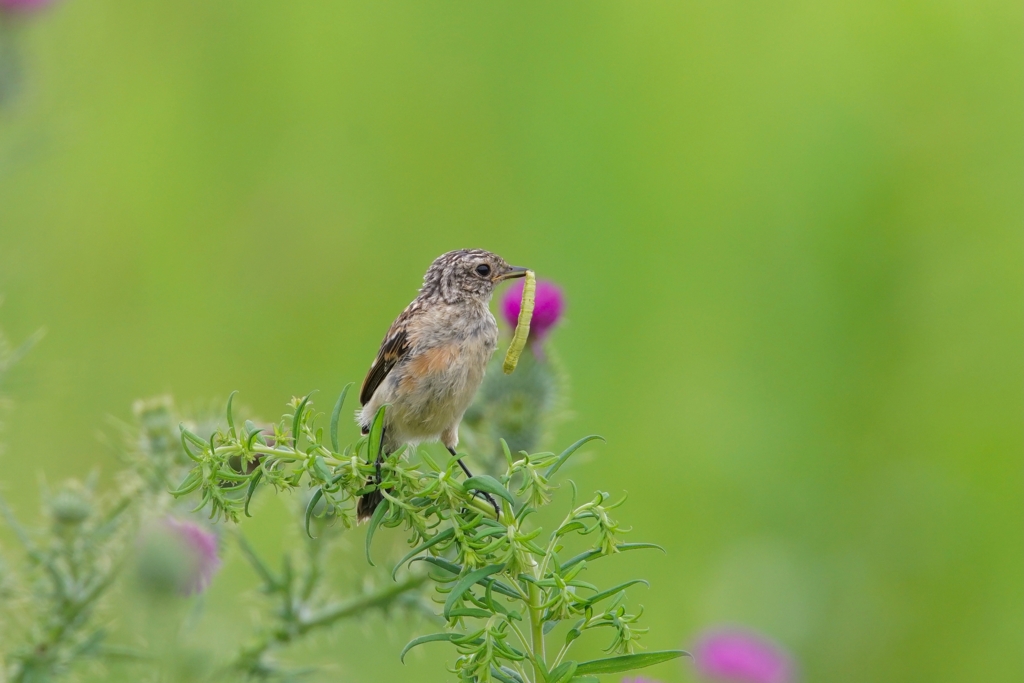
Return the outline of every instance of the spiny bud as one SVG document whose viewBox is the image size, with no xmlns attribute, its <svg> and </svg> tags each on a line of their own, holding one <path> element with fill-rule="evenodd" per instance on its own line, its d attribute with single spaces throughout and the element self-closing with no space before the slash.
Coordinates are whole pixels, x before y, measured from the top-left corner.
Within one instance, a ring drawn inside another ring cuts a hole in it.
<svg viewBox="0 0 1024 683">
<path fill-rule="evenodd" d="M 151 526 L 143 533 L 138 554 L 138 575 L 143 587 L 154 593 L 186 595 L 203 592 L 208 586 L 221 563 L 218 551 L 218 539 L 212 530 L 202 524 L 173 517 L 167 517 Z"/>
<path fill-rule="evenodd" d="M 49 512 L 56 526 L 76 526 L 82 523 L 92 514 L 93 506 L 86 492 L 76 487 L 65 487 L 55 493 L 49 502 Z"/>
</svg>

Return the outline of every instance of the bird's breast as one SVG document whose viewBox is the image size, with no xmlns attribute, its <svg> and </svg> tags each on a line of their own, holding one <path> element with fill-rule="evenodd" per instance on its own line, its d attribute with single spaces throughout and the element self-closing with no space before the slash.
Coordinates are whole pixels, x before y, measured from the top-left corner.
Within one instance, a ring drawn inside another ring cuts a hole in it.
<svg viewBox="0 0 1024 683">
<path fill-rule="evenodd" d="M 388 401 L 392 404 L 393 419 L 402 423 L 402 432 L 423 437 L 433 436 L 458 423 L 480 385 L 488 362 L 496 347 L 498 332 L 494 318 L 485 310 L 486 316 L 460 316 L 438 319 L 419 329 L 409 354 L 396 370 L 395 384 Z"/>
</svg>

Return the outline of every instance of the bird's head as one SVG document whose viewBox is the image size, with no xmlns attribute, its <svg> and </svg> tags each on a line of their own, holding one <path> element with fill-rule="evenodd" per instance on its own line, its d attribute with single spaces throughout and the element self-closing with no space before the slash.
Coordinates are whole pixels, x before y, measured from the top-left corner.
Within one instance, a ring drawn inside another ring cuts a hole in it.
<svg viewBox="0 0 1024 683">
<path fill-rule="evenodd" d="M 421 295 L 436 296 L 449 303 L 475 299 L 485 302 L 489 300 L 496 285 L 503 280 L 525 276 L 528 269 L 510 265 L 499 256 L 489 251 L 476 249 L 464 249 L 445 253 L 437 258 L 432 264 L 425 275 Z"/>
</svg>

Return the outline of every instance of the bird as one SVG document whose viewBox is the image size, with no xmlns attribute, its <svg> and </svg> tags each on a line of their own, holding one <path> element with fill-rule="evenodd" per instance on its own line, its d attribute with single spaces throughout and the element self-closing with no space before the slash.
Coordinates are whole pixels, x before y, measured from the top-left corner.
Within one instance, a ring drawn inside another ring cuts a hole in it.
<svg viewBox="0 0 1024 683">
<path fill-rule="evenodd" d="M 394 321 L 386 334 L 361 386 L 359 411 L 355 414 L 362 433 L 366 435 L 379 408 L 386 405 L 380 451 L 377 458 L 377 473 L 368 480 L 368 485 L 380 485 L 380 464 L 384 457 L 402 446 L 440 441 L 458 462 L 468 479 L 473 474 L 457 455 L 459 425 L 483 378 L 487 364 L 497 346 L 498 326 L 488 306 L 494 290 L 500 282 L 526 275 L 528 268 L 510 265 L 498 255 L 482 249 L 462 249 L 448 252 L 436 258 L 427 270 L 417 296 Z M 359 522 L 368 519 L 383 499 L 379 487 L 360 497 L 356 507 Z M 490 496 L 485 494 L 497 513 L 497 505 Z"/>
</svg>

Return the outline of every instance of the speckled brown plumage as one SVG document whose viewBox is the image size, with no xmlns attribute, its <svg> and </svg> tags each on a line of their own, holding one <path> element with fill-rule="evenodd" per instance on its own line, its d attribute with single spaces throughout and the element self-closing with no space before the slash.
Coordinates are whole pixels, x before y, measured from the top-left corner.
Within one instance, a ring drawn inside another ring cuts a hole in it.
<svg viewBox="0 0 1024 683">
<path fill-rule="evenodd" d="M 362 385 L 360 399 L 362 407 L 356 417 L 365 434 L 380 405 L 389 405 L 385 415 L 383 450 L 389 454 L 402 445 L 440 440 L 454 456 L 458 440 L 459 423 L 482 380 L 485 368 L 497 344 L 498 328 L 488 305 L 495 286 L 503 280 L 524 275 L 527 269 L 511 266 L 495 254 L 484 250 L 468 249 L 449 252 L 438 257 L 426 272 L 419 294 L 396 319 L 387 333 Z M 358 513 L 360 520 L 368 517 L 382 498 L 375 492 L 360 499 Z"/>
</svg>

